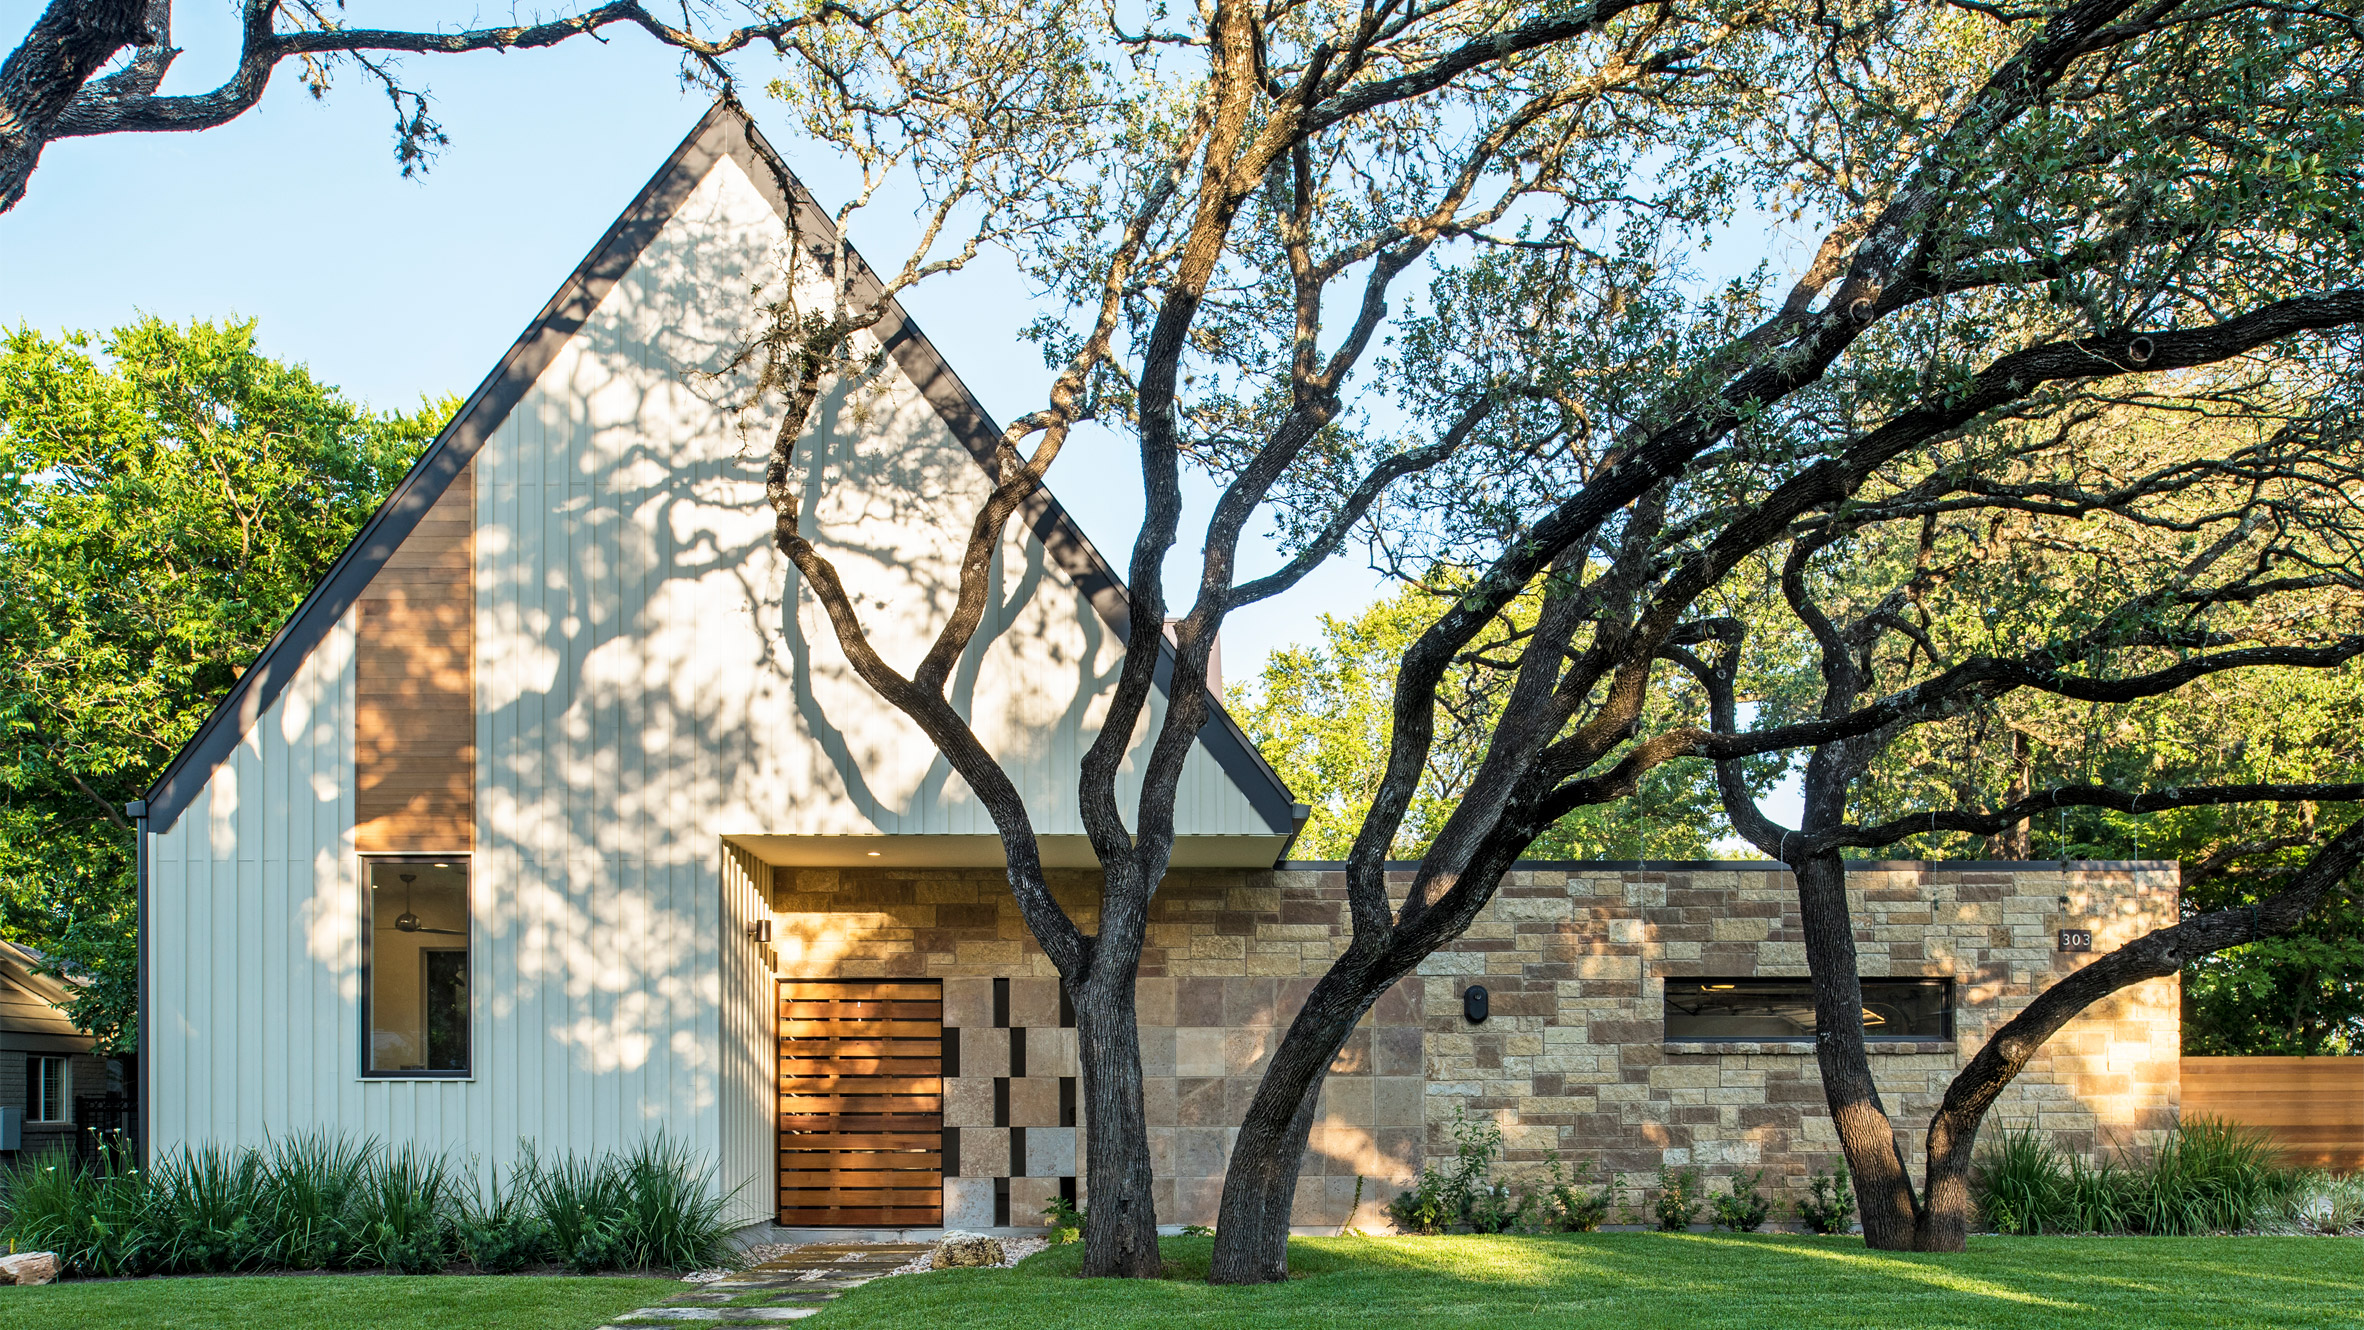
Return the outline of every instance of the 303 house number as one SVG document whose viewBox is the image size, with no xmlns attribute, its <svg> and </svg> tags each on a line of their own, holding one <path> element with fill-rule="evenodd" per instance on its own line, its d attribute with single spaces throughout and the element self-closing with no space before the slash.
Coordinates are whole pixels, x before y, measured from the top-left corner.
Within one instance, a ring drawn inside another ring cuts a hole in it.
<svg viewBox="0 0 2364 1330">
<path fill-rule="evenodd" d="M 2058 951 L 2065 953 L 2076 953 L 2091 952 L 2093 943 L 2093 935 L 2091 929 L 2062 929 L 2057 931 Z"/>
</svg>

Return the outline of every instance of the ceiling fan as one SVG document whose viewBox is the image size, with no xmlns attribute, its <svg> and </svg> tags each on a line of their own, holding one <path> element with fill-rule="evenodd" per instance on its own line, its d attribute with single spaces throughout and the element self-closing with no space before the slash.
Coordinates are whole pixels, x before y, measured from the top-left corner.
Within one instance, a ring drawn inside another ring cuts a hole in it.
<svg viewBox="0 0 2364 1330">
<path fill-rule="evenodd" d="M 458 936 L 466 936 L 466 931 L 425 926 L 411 908 L 411 891 L 417 875 L 413 873 L 403 873 L 398 876 L 405 886 L 405 909 L 392 923 L 395 930 L 410 933 L 419 933 Z"/>
</svg>

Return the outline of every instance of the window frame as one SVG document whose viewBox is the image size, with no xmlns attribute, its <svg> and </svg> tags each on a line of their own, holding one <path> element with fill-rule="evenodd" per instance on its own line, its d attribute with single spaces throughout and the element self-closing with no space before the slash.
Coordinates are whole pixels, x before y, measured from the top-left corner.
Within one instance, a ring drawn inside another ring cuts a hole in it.
<svg viewBox="0 0 2364 1330">
<path fill-rule="evenodd" d="M 70 1055 L 36 1053 L 27 1055 L 28 1069 L 26 1092 L 26 1126 L 70 1126 L 72 1122 L 72 1059 Z M 58 1071 L 56 1101 L 62 1117 L 43 1116 L 45 1092 L 49 1084 L 46 1072 L 53 1063 Z"/>
<path fill-rule="evenodd" d="M 476 883 L 472 853 L 389 852 L 360 854 L 356 899 L 360 935 L 358 1013 L 359 1023 L 359 1078 L 368 1081 L 473 1081 L 476 1044 L 477 993 L 474 904 Z M 372 871 L 378 867 L 405 863 L 461 865 L 466 879 L 467 958 L 467 1044 L 464 1068 L 447 1070 L 413 1069 L 384 1071 L 372 1069 L 373 1033 L 372 1023 L 374 924 L 370 882 Z"/>
<path fill-rule="evenodd" d="M 1699 984 L 1797 985 L 1801 996 L 1810 1004 L 1814 1001 L 1810 976 L 1665 976 L 1661 986 L 1661 1025 L 1663 1042 L 1671 1044 L 1784 1044 L 1810 1047 L 1816 1040 L 1816 1031 L 1787 1035 L 1730 1035 L 1676 1034 L 1672 1028 L 1673 1007 L 1665 984 Z M 1952 1044 L 1956 1041 L 1955 984 L 1953 976 L 1861 976 L 1858 981 L 1868 989 L 1873 985 L 1901 985 L 1936 989 L 1942 996 L 1939 1011 L 1943 1031 L 1938 1034 L 1876 1034 L 1867 1029 L 1864 1034 L 1865 1043 L 1885 1045 L 1936 1043 Z"/>
</svg>

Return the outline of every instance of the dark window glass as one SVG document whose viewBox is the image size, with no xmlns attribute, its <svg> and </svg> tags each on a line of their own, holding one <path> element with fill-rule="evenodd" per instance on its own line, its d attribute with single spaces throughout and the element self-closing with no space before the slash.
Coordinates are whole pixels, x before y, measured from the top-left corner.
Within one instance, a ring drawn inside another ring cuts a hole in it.
<svg viewBox="0 0 2364 1330">
<path fill-rule="evenodd" d="M 376 1075 L 411 1076 L 466 1075 L 470 1068 L 469 943 L 471 934 L 468 862 L 462 858 L 366 860 L 363 910 L 366 935 L 364 1001 L 365 1073 Z"/>
<path fill-rule="evenodd" d="M 1665 980 L 1665 1032 L 1669 1041 L 1810 1041 L 1816 1032 L 1812 982 L 1803 978 L 1669 978 Z M 1951 1040 L 1951 979 L 1866 979 L 1861 980 L 1864 1003 L 1864 1029 L 1867 1040 Z"/>
<path fill-rule="evenodd" d="M 27 1121 L 39 1123 L 59 1123 L 67 1120 L 69 1063 L 66 1057 L 37 1056 L 27 1059 Z"/>
</svg>

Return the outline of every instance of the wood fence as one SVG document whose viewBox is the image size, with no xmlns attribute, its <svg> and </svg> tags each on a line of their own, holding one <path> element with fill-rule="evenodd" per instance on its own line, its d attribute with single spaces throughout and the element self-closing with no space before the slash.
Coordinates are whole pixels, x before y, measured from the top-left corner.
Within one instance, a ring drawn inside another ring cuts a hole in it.
<svg viewBox="0 0 2364 1330">
<path fill-rule="evenodd" d="M 2208 1115 L 2263 1129 L 2284 1152 L 2289 1163 L 2346 1171 L 2364 1170 L 2364 1057 L 2185 1057 L 2181 1059 L 2181 1103 L 2183 1116 Z"/>
</svg>

